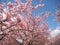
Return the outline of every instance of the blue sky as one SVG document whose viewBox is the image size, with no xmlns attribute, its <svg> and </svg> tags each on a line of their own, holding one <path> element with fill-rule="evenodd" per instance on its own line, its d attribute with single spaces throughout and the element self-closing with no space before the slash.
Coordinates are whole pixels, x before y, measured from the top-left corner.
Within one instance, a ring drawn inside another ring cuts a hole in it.
<svg viewBox="0 0 60 45">
<path fill-rule="evenodd" d="M 50 28 L 54 28 L 58 27 L 58 26 L 60 23 L 60 22 L 54 22 L 53 19 L 54 21 L 54 16 L 51 16 L 57 11 L 55 10 L 60 10 L 57 6 L 58 5 L 60 5 L 60 0 L 44 0 L 41 2 L 38 0 L 32 0 L 33 4 L 32 2 L 32 5 L 37 4 L 38 4 L 42 3 L 46 5 L 43 7 L 38 7 L 38 9 L 33 11 L 33 14 L 38 14 L 46 12 L 46 11 L 51 12 L 51 13 L 48 18 L 45 22 L 47 22 L 47 24 L 48 24 Z M 0 0 L 0 2 L 6 2 L 10 1 L 13 2 L 13 0 Z M 22 2 L 25 2 L 25 0 L 22 0 Z"/>
</svg>

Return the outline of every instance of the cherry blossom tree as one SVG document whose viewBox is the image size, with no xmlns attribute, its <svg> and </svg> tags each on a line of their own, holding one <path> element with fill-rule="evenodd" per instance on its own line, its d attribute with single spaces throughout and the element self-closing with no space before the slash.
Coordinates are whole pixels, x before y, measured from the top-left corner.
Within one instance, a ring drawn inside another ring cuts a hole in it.
<svg viewBox="0 0 60 45">
<path fill-rule="evenodd" d="M 50 12 L 46 12 L 43 16 L 33 16 L 32 10 L 34 10 L 38 8 L 39 6 L 42 7 L 45 5 L 43 4 L 38 4 L 34 6 L 30 5 L 32 4 L 32 0 L 26 0 L 26 3 L 23 3 L 19 0 L 15 0 L 16 3 L 14 3 L 8 2 L 6 5 L 7 9 L 6 7 L 5 11 L 3 7 L 1 3 L 0 5 L 0 45 L 46 45 L 44 44 L 48 41 L 47 38 L 48 34 L 47 31 L 48 29 L 48 25 L 43 21 L 48 17 L 49 13 Z"/>
</svg>

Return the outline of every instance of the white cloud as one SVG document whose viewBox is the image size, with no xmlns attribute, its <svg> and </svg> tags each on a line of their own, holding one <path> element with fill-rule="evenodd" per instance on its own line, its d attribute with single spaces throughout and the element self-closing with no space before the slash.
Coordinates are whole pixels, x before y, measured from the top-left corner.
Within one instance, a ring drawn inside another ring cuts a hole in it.
<svg viewBox="0 0 60 45">
<path fill-rule="evenodd" d="M 19 43 L 23 43 L 23 40 L 18 38 L 16 39 Z"/>
<path fill-rule="evenodd" d="M 4 21 L 6 18 L 6 14 L 2 13 L 3 19 Z"/>
<path fill-rule="evenodd" d="M 60 35 L 60 27 L 55 28 L 57 29 L 51 30 L 51 31 L 48 38 L 52 38 L 58 35 L 59 33 Z"/>
</svg>

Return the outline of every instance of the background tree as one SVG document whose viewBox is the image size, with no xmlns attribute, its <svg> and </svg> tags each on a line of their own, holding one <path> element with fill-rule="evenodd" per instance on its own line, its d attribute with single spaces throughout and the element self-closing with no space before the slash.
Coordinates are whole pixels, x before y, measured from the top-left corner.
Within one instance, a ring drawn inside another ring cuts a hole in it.
<svg viewBox="0 0 60 45">
<path fill-rule="evenodd" d="M 56 14 L 56 20 L 59 21 L 60 21 L 60 11 L 57 11 Z"/>
</svg>

